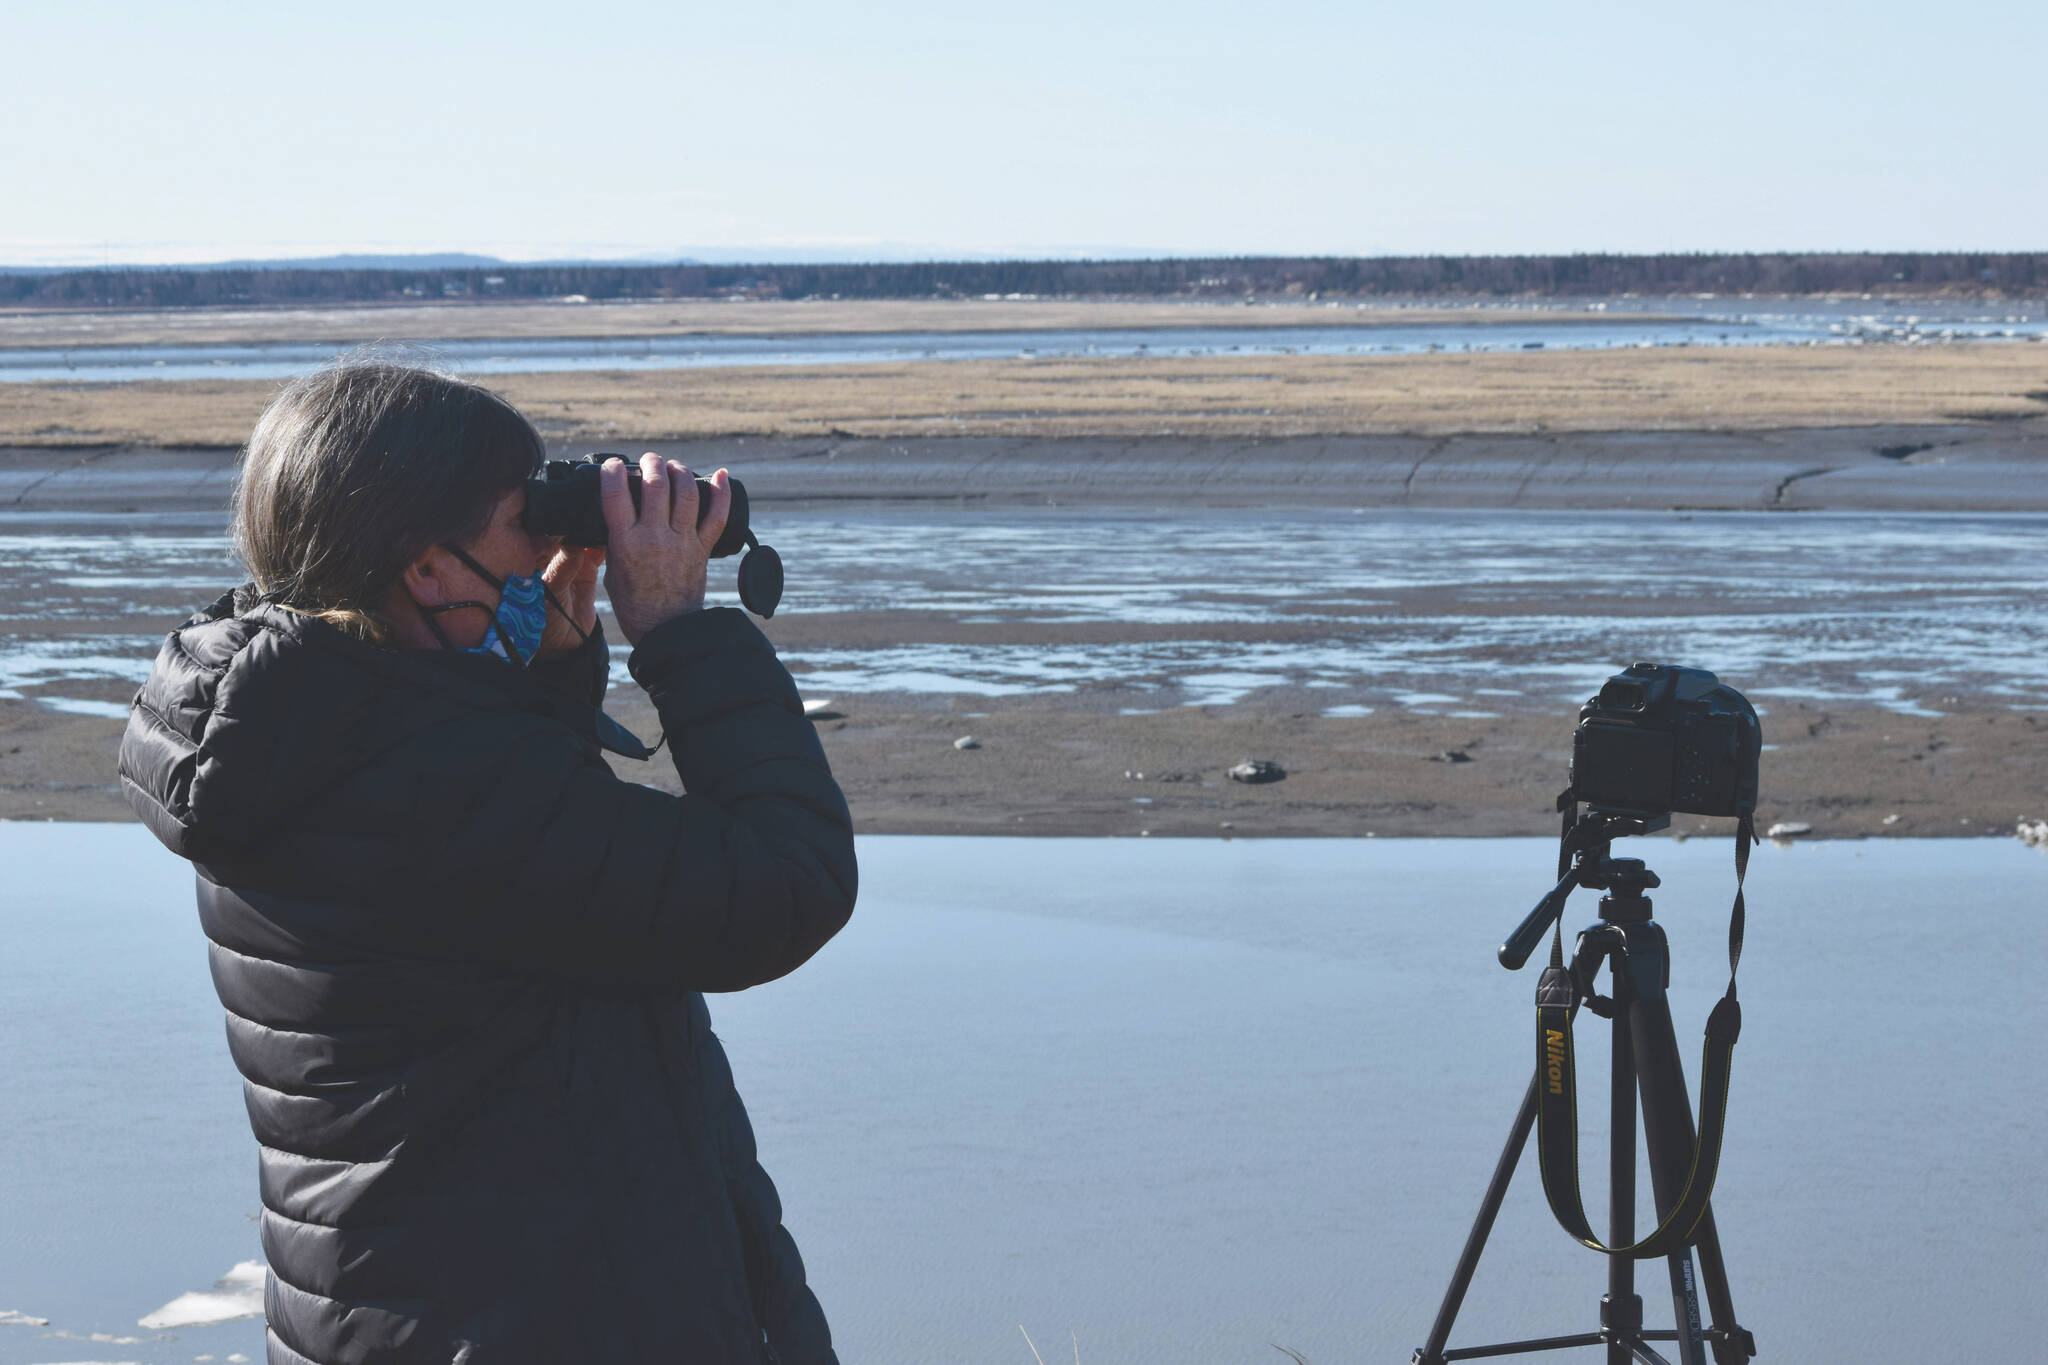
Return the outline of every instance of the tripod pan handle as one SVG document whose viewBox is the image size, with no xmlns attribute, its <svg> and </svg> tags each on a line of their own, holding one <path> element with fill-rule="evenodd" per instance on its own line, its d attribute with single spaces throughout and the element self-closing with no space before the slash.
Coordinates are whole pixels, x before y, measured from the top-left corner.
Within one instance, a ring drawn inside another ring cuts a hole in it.
<svg viewBox="0 0 2048 1365">
<path fill-rule="evenodd" d="M 1564 876 L 1552 891 L 1546 894 L 1500 947 L 1497 959 L 1510 971 L 1520 969 L 1541 941 L 1544 934 L 1561 914 L 1565 902 L 1576 883 L 1577 873 L 1576 869 Z"/>
</svg>

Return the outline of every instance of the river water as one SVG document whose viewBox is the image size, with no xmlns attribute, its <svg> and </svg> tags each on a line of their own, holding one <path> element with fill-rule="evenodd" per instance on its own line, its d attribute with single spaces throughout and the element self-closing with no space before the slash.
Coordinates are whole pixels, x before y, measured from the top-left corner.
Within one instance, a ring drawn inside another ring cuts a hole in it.
<svg viewBox="0 0 2048 1365">
<path fill-rule="evenodd" d="M 1275 1343 L 1317 1362 L 1402 1361 L 1422 1341 L 1528 1074 L 1531 974 L 1500 971 L 1492 948 L 1550 882 L 1551 846 L 1542 840 L 1241 842 L 864 838 L 862 903 L 847 931 L 790 979 L 712 1003 L 793 1230 L 848 1363 L 1033 1365 L 1020 1324 L 1050 1359 L 1141 1365 L 1276 1360 Z M 2035 1359 L 2040 1250 L 2048 1241 L 2047 1111 L 2032 1047 L 2048 1024 L 2047 858 L 2012 841 L 1925 840 L 1762 848 L 1754 860 L 1728 1148 L 1714 1202 L 1736 1307 L 1766 1359 L 1811 1364 Z M 139 1319 L 256 1257 L 256 1165 L 192 907 L 189 871 L 137 826 L 0 824 L 10 894 L 0 901 L 0 1064 L 11 1102 L 0 1136 L 0 1307 L 47 1323 L 0 1325 L 0 1365 L 262 1359 L 258 1321 L 151 1331 Z M 1605 1267 L 1552 1225 L 1525 1161 L 1451 1344 L 1593 1330 Z M 1674 955 L 1673 1007 L 1690 1068 L 1705 1011 L 1723 986 L 1730 871 L 1725 843 L 1650 844 Z M 1605 1074 L 1601 1027 L 1589 1016 L 1578 1029 L 1585 1076 Z M 1660 1269 L 1641 1274 L 1652 1326 L 1671 1321 Z M 1588 1154 L 1604 1149 L 1604 1105 L 1581 1113 Z M 1588 1202 L 1603 1223 L 1599 1160 L 1588 1155 Z"/>
<path fill-rule="evenodd" d="M 601 370 L 656 370 L 732 366 L 799 366 L 1029 357 L 1403 354 L 1429 352 L 1787 344 L 1935 343 L 1958 340 L 2048 340 L 2048 322 L 2037 305 L 1929 301 L 1701 300 L 1611 300 L 1576 309 L 1475 309 L 1472 322 L 1377 323 L 1366 309 L 1331 307 L 1327 326 L 1211 326 L 1175 328 L 747 335 L 684 335 L 638 338 L 406 339 L 436 352 L 442 362 L 468 375 Z M 0 383 L 282 378 L 301 373 L 350 349 L 334 343 L 281 343 L 78 347 L 0 347 Z"/>
<path fill-rule="evenodd" d="M 2048 517 L 2031 514 L 1707 513 L 1284 509 L 873 508 L 822 510 L 763 506 L 756 521 L 786 561 L 790 589 L 770 632 L 807 693 L 1062 697 L 1062 705 L 1109 711 L 1260 700 L 1341 716 L 1392 706 L 1450 714 L 1564 708 L 1584 699 L 1611 668 L 1641 657 L 1711 666 L 1755 697 L 1879 705 L 1910 714 L 1938 713 L 1959 698 L 2028 708 L 2048 705 L 2048 619 L 2039 602 L 2048 574 Z M 218 517 L 0 515 L 0 692 L 58 708 L 118 716 L 168 627 L 238 579 Z M 713 600 L 732 602 L 732 561 L 713 564 Z"/>
</svg>

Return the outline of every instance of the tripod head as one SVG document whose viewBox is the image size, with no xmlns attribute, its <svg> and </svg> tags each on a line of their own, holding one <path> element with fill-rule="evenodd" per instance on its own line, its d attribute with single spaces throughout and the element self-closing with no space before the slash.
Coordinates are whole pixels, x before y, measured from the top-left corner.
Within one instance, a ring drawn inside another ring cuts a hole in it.
<svg viewBox="0 0 2048 1365">
<path fill-rule="evenodd" d="M 1563 836 L 1560 853 L 1567 863 L 1556 886 L 1543 898 L 1500 947 L 1497 958 L 1505 968 L 1518 971 L 1560 914 L 1571 892 L 1580 886 L 1611 891 L 1610 900 L 1639 901 L 1644 890 L 1660 884 L 1658 877 L 1639 859 L 1611 857 L 1611 843 L 1616 838 L 1647 834 L 1669 826 L 1669 815 L 1650 816 L 1609 812 L 1596 807 L 1587 809 Z"/>
<path fill-rule="evenodd" d="M 1640 859 L 1607 857 L 1581 871 L 1577 879 L 1578 885 L 1608 891 L 1610 900 L 1639 900 L 1644 891 L 1661 886 L 1661 878 Z"/>
</svg>

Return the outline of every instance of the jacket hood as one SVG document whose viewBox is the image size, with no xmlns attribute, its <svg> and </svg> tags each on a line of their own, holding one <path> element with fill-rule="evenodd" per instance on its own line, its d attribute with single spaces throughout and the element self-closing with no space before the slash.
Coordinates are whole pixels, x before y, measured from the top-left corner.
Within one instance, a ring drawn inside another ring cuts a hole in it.
<svg viewBox="0 0 2048 1365">
<path fill-rule="evenodd" d="M 320 794 L 397 743 L 458 709 L 532 709 L 538 688 L 498 658 L 449 652 L 392 650 L 369 644 L 318 620 L 260 600 L 247 587 L 227 594 L 166 636 L 149 677 L 134 699 L 117 766 L 124 793 L 140 817 L 169 849 L 188 858 L 229 857 L 258 845 Z"/>
</svg>

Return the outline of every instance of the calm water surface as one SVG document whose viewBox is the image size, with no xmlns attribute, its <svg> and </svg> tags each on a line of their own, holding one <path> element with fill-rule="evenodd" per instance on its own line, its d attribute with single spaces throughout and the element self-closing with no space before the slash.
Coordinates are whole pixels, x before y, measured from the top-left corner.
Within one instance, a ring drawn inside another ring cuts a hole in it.
<svg viewBox="0 0 2048 1365">
<path fill-rule="evenodd" d="M 849 929 L 790 979 L 712 1003 L 793 1229 L 848 1362 L 1032 1365 L 1019 1323 L 1047 1356 L 1139 1365 L 1275 1360 L 1274 1342 L 1316 1361 L 1403 1361 L 1422 1340 L 1526 1078 L 1532 974 L 1500 971 L 1492 948 L 1550 881 L 1546 841 L 1157 841 L 874 838 L 862 840 L 863 900 Z M 1767 1359 L 1807 1363 L 2033 1359 L 2040 1252 L 2048 1235 L 2047 1111 L 2032 1045 L 2048 1025 L 2047 859 L 2011 841 L 1899 841 L 1766 848 L 1756 856 L 1727 1156 L 1715 1200 L 1736 1306 Z M 50 1319 L 48 1327 L 0 1326 L 0 1365 L 93 1360 L 169 1365 L 238 1351 L 261 1360 L 260 1323 L 148 1333 L 137 1319 L 256 1255 L 256 1165 L 192 907 L 189 871 L 137 827 L 0 824 L 10 895 L 0 902 L 0 1068 L 13 1103 L 0 1133 L 0 1307 Z M 1452 1345 L 1593 1328 L 1605 1267 L 1554 1227 L 1524 1163 Z M 1721 984 L 1730 875 L 1726 843 L 1646 841 L 1675 955 L 1674 1010 L 1687 1053 Z M 1581 1025 L 1586 1075 L 1603 1072 L 1599 1029 Z M 1582 1115 L 1589 1152 L 1604 1146 L 1603 1107 Z M 1652 1325 L 1669 1324 L 1669 1302 L 1650 1292 Z M 1910 1021 L 1896 1007 L 1901 981 L 1913 983 Z"/>
</svg>

